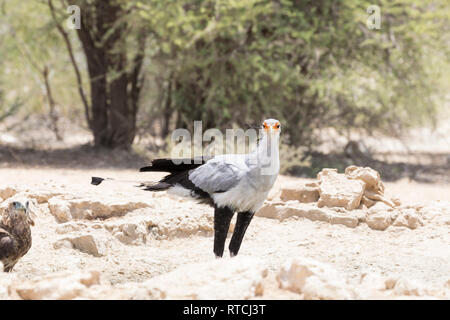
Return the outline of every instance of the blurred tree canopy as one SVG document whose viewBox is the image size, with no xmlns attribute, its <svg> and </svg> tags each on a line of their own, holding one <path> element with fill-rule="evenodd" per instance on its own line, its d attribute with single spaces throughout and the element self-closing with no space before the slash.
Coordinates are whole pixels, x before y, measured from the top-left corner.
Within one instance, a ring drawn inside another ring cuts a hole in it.
<svg viewBox="0 0 450 320">
<path fill-rule="evenodd" d="M 95 144 L 110 147 L 130 147 L 138 128 L 149 129 L 154 134 L 166 137 L 172 129 L 181 127 L 192 128 L 194 120 L 203 120 L 203 128 L 239 126 L 271 117 L 281 119 L 289 144 L 311 147 L 316 143 L 320 129 L 332 127 L 342 132 L 354 128 L 395 134 L 404 128 L 433 121 L 448 87 L 449 56 L 450 10 L 446 0 L 275 0 L 79 0 L 70 2 L 81 7 L 82 29 L 75 31 L 65 29 L 67 1 L 34 1 L 25 0 L 19 7 L 14 5 L 18 0 L 4 0 L 0 36 L 11 36 L 12 26 L 23 34 L 21 39 L 30 49 L 30 55 L 40 66 L 52 68 L 56 100 L 62 105 L 70 99 L 61 92 L 71 92 L 71 105 L 78 94 L 76 109 L 84 111 L 87 124 L 93 133 Z M 0 63 L 9 69 L 25 59 L 25 54 L 11 55 L 13 51 L 21 52 L 17 39 L 9 39 L 10 52 L 0 52 L 6 56 Z M 372 4 L 381 8 L 381 29 L 369 29 L 366 23 L 369 16 L 367 9 Z M 35 45 L 35 37 L 45 45 Z M 39 30 L 47 35 L 35 36 Z M 30 71 L 22 66 L 22 73 Z M 3 81 L 9 78 L 0 74 Z"/>
<path fill-rule="evenodd" d="M 367 16 L 366 9 L 373 1 L 286 0 L 274 1 L 257 0 L 245 1 L 232 0 L 218 1 L 140 1 L 140 14 L 148 21 L 154 42 L 151 60 L 165 74 L 164 85 L 160 87 L 166 95 L 156 107 L 166 117 L 171 117 L 176 110 L 176 127 L 189 127 L 193 119 L 202 119 L 207 126 L 228 126 L 235 123 L 242 125 L 247 121 L 258 121 L 270 115 L 283 121 L 291 143 L 299 145 L 308 145 L 314 142 L 314 130 L 331 126 L 339 129 L 354 128 L 397 130 L 397 126 L 413 125 L 423 120 L 429 120 L 436 112 L 436 103 L 432 96 L 437 85 L 436 69 L 428 63 L 433 50 L 448 50 L 448 41 L 441 44 L 440 39 L 449 21 L 448 8 L 443 1 L 378 1 L 381 11 L 381 30 L 369 30 L 366 24 Z"/>
</svg>

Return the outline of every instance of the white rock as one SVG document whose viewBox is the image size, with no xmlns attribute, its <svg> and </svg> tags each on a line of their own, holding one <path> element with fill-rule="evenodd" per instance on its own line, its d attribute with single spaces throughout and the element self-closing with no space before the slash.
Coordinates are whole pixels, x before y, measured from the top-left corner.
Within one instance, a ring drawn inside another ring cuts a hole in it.
<svg viewBox="0 0 450 320">
<path fill-rule="evenodd" d="M 366 185 L 366 189 L 382 193 L 384 192 L 384 186 L 381 181 L 380 174 L 375 170 L 369 167 L 364 167 L 350 166 L 345 169 L 345 174 L 348 178 L 353 179 L 358 179 L 364 181 Z"/>
<path fill-rule="evenodd" d="M 64 240 L 60 240 L 53 243 L 53 248 L 56 249 L 66 248 L 69 249 L 73 249 L 73 245 L 71 241 L 70 240 L 62 239 Z"/>
<path fill-rule="evenodd" d="M 369 288 L 376 290 L 385 290 L 387 289 L 386 284 L 386 279 L 377 274 L 373 274 L 372 273 L 368 274 L 364 274 L 361 278 L 360 280 L 360 284 L 364 287 Z"/>
<path fill-rule="evenodd" d="M 17 280 L 17 275 L 15 272 L 11 273 L 7 273 L 3 272 L 3 265 L 1 261 L 0 262 L 0 300 L 14 299 L 15 298 L 11 296 L 9 291 L 9 287 L 13 282 Z"/>
<path fill-rule="evenodd" d="M 263 280 L 267 275 L 268 271 L 259 261 L 248 257 L 239 256 L 231 259 L 218 259 L 211 261 L 186 265 L 166 274 L 148 280 L 143 285 L 147 290 L 150 297 L 157 299 L 211 299 L 215 300 L 220 299 L 248 299 L 263 295 Z"/>
<path fill-rule="evenodd" d="M 377 274 L 370 273 L 368 274 L 364 274 L 361 276 L 360 283 L 355 288 L 357 293 L 358 299 L 368 300 L 369 299 L 382 299 L 386 297 L 386 289 L 387 291 L 386 279 Z"/>
<path fill-rule="evenodd" d="M 26 192 L 25 192 L 29 198 L 35 199 L 39 204 L 45 203 L 47 202 L 52 198 L 60 195 L 63 193 L 45 189 L 33 188 L 33 189 Z"/>
<path fill-rule="evenodd" d="M 406 279 L 405 278 L 401 278 L 396 281 L 396 282 L 393 289 L 393 293 L 396 295 L 401 296 L 422 296 L 426 294 L 426 290 L 424 289 L 423 285 L 418 282 L 418 281 Z"/>
<path fill-rule="evenodd" d="M 319 221 L 330 222 L 331 217 L 333 213 L 330 209 L 326 208 L 318 208 L 315 204 L 309 203 L 301 203 L 297 201 L 289 201 L 285 203 L 273 202 L 266 203 L 266 205 L 257 212 L 256 215 L 262 217 L 277 219 L 281 221 L 290 217 L 296 216 L 306 218 L 313 221 Z"/>
<path fill-rule="evenodd" d="M 189 213 L 179 214 L 171 216 L 168 215 L 164 218 L 160 218 L 156 220 L 151 220 L 147 221 L 148 226 L 147 228 L 156 239 L 169 239 L 177 237 L 186 237 L 192 235 L 203 235 L 207 236 L 213 234 L 213 215 L 210 213 L 205 213 L 200 215 Z"/>
<path fill-rule="evenodd" d="M 330 220 L 331 224 L 341 224 L 351 228 L 355 228 L 359 223 L 359 221 L 358 216 L 357 216 L 349 213 L 345 215 L 341 214 L 334 214 L 332 215 Z"/>
<path fill-rule="evenodd" d="M 280 213 L 282 211 L 284 207 L 284 203 L 280 202 L 272 202 L 266 201 L 262 208 L 261 209 L 257 211 L 255 215 L 261 217 L 269 218 L 282 220 L 282 216 L 281 218 Z"/>
<path fill-rule="evenodd" d="M 54 215 L 58 222 L 65 222 L 70 221 L 72 217 L 70 211 L 70 204 L 69 202 L 65 200 L 60 198 L 54 197 L 54 198 L 49 199 L 48 204 L 50 212 Z"/>
<path fill-rule="evenodd" d="M 378 212 L 367 215 L 366 220 L 367 225 L 372 229 L 377 230 L 383 231 L 384 230 L 390 226 L 392 222 L 392 216 L 390 212 L 386 211 L 378 211 Z"/>
<path fill-rule="evenodd" d="M 8 186 L 3 186 L 1 187 L 0 188 L 0 199 L 1 197 L 4 201 L 5 200 L 13 196 L 17 193 L 17 190 L 15 188 Z"/>
<path fill-rule="evenodd" d="M 350 211 L 359 207 L 365 188 L 365 183 L 361 180 L 356 180 L 347 178 L 346 175 L 337 173 L 337 169 L 324 169 L 317 175 L 320 182 L 319 189 L 320 198 L 317 203 L 319 207 L 343 207 Z"/>
<path fill-rule="evenodd" d="M 303 257 L 298 257 L 284 264 L 281 268 L 278 274 L 277 279 L 281 288 L 293 291 L 304 295 L 304 299 L 350 299 L 354 298 L 354 294 L 351 290 L 346 282 L 341 275 L 335 269 L 330 266 L 312 259 Z"/>
<path fill-rule="evenodd" d="M 57 226 L 55 230 L 57 234 L 64 234 L 87 229 L 89 227 L 86 223 L 79 221 L 75 222 L 73 221 L 69 221 L 71 222 L 62 223 Z"/>
<path fill-rule="evenodd" d="M 407 209 L 414 209 L 420 216 L 424 221 L 429 221 L 437 225 L 450 225 L 450 201 L 433 201 L 424 206 L 417 205 L 413 207 L 404 207 Z"/>
<path fill-rule="evenodd" d="M 106 246 L 104 241 L 100 240 L 96 234 L 95 238 L 92 234 L 86 233 L 77 233 L 68 237 L 61 239 L 54 243 L 54 248 L 57 249 L 64 247 L 69 247 L 67 243 L 70 242 L 73 248 L 78 250 L 82 252 L 90 254 L 96 257 L 98 257 L 106 255 Z"/>
<path fill-rule="evenodd" d="M 267 200 L 272 201 L 280 200 L 281 190 L 279 187 L 275 186 L 269 191 L 268 197 L 267 195 Z"/>
<path fill-rule="evenodd" d="M 396 205 L 396 204 L 393 200 L 387 199 L 384 195 L 379 192 L 375 192 L 370 190 L 365 190 L 364 194 L 364 198 L 366 198 L 372 201 L 379 202 L 383 202 L 389 206 L 390 207 L 395 207 Z"/>
<path fill-rule="evenodd" d="M 100 284 L 100 273 L 96 271 L 87 271 L 85 272 L 67 272 L 45 276 L 36 280 L 17 281 L 16 283 L 12 284 L 10 289 L 16 293 L 21 299 L 32 300 L 65 300 L 78 298 L 83 295 L 88 288 L 94 285 Z"/>
<path fill-rule="evenodd" d="M 148 232 L 146 229 L 146 225 L 145 221 L 118 221 L 120 222 L 109 223 L 105 225 L 106 229 L 112 233 L 118 240 L 125 244 L 131 245 L 129 244 L 137 245 L 146 243 L 146 236 Z"/>
<path fill-rule="evenodd" d="M 108 218 L 117 216 L 121 216 L 127 213 L 137 209 L 149 207 L 149 204 L 141 201 L 125 200 L 114 198 L 107 198 L 109 197 L 92 199 L 86 198 L 81 199 L 79 198 L 71 198 L 69 199 L 62 196 L 54 197 L 49 200 L 49 208 L 51 213 L 57 218 L 58 222 L 66 222 L 72 219 L 83 219 Z"/>
<path fill-rule="evenodd" d="M 377 202 L 368 198 L 364 195 L 363 196 L 361 200 L 361 205 L 366 206 L 364 207 L 370 208 L 376 204 Z"/>
<path fill-rule="evenodd" d="M 389 212 L 393 210 L 390 206 L 383 202 L 376 202 L 368 211 L 369 214 L 374 214 L 380 212 L 389 211 Z"/>
<path fill-rule="evenodd" d="M 399 214 L 393 224 L 393 226 L 402 226 L 407 227 L 411 229 L 415 229 L 420 226 L 423 226 L 423 221 L 421 218 L 414 209 L 403 209 L 405 210 L 401 210 Z"/>
<path fill-rule="evenodd" d="M 305 185 L 304 183 L 294 183 L 296 184 L 291 183 L 291 184 L 282 187 L 281 190 L 280 199 L 283 201 L 296 200 L 300 202 L 305 203 L 316 202 L 319 198 L 319 190 L 318 186 L 314 187 Z"/>
</svg>

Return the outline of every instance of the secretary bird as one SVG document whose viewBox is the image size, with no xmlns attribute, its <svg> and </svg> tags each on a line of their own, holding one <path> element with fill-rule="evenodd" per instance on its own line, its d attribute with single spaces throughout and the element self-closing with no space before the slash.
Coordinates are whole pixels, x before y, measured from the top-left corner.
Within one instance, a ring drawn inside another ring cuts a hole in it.
<svg viewBox="0 0 450 320">
<path fill-rule="evenodd" d="M 216 257 L 222 257 L 231 220 L 235 212 L 238 212 L 234 231 L 229 245 L 230 257 L 237 256 L 246 231 L 255 213 L 263 204 L 278 175 L 279 169 L 279 141 L 281 128 L 280 121 L 273 119 L 266 119 L 261 126 L 262 137 L 254 151 L 247 154 L 230 154 L 218 155 L 208 159 L 204 158 L 200 161 L 192 159 L 174 161 L 174 159 L 154 159 L 149 166 L 141 168 L 139 172 L 169 172 L 169 174 L 156 183 L 151 184 L 145 183 L 139 184 L 144 190 L 153 191 L 159 191 L 166 190 L 170 193 L 190 197 L 209 204 L 214 207 L 214 246 L 213 251 Z M 105 179 L 97 177 L 92 177 L 92 185 L 98 185 Z"/>
</svg>

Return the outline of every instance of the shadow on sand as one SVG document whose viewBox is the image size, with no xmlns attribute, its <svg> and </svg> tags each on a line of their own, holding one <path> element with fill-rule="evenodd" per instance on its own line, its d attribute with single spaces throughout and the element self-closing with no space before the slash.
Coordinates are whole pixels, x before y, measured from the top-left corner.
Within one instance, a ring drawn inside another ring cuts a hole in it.
<svg viewBox="0 0 450 320">
<path fill-rule="evenodd" d="M 85 145 L 78 146 L 71 148 L 43 150 L 38 149 L 13 147 L 0 145 L 0 167 L 44 167 L 67 168 L 107 168 L 130 169 L 137 169 L 148 164 L 149 159 L 131 150 L 123 150 L 119 149 L 113 150 Z"/>
<path fill-rule="evenodd" d="M 113 150 L 84 145 L 71 148 L 43 150 L 5 146 L 0 146 L 0 167 L 42 167 L 90 169 L 101 168 L 137 169 L 148 164 L 151 159 L 132 150 Z M 284 174 L 300 177 L 314 178 L 324 168 L 337 168 L 339 172 L 344 172 L 345 168 L 351 165 L 368 166 L 378 171 L 384 181 L 394 181 L 405 178 L 419 182 L 450 184 L 450 162 L 426 165 L 399 162 L 383 161 L 362 155 L 353 156 L 343 153 L 339 154 L 335 153 L 330 154 L 312 153 L 308 156 L 310 165 L 293 165 L 286 170 Z M 447 158 L 450 159 L 450 153 Z"/>
</svg>

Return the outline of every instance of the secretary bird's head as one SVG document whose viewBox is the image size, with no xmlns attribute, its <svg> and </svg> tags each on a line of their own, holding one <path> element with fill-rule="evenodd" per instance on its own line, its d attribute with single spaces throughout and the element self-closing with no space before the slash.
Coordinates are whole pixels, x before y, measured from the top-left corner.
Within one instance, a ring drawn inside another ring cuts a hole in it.
<svg viewBox="0 0 450 320">
<path fill-rule="evenodd" d="M 263 132 L 264 134 L 273 135 L 279 135 L 281 131 L 281 125 L 279 121 L 275 119 L 266 119 L 265 121 L 264 119 L 262 126 Z"/>
</svg>

